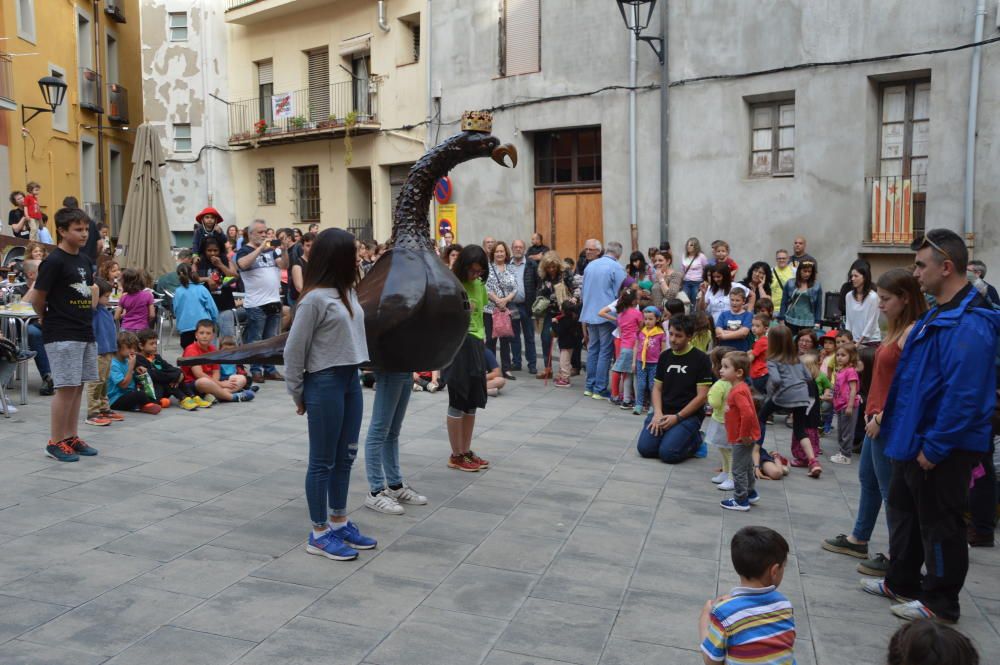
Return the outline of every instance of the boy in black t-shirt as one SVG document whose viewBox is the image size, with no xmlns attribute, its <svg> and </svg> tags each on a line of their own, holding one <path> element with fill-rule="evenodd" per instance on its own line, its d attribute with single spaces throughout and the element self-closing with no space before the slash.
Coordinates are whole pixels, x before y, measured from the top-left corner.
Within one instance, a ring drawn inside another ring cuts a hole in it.
<svg viewBox="0 0 1000 665">
<path fill-rule="evenodd" d="M 97 450 L 87 445 L 78 435 L 78 420 L 84 383 L 98 381 L 97 350 L 92 324 L 93 311 L 98 302 L 98 291 L 94 282 L 90 259 L 80 252 L 89 238 L 89 220 L 81 209 L 62 208 L 55 214 L 55 223 L 60 240 L 57 248 L 41 263 L 30 300 L 41 321 L 45 350 L 50 362 L 55 393 L 51 408 L 51 437 L 46 448 L 47 454 L 60 461 L 77 462 L 80 455 L 91 456 L 97 454 Z"/>
<path fill-rule="evenodd" d="M 643 457 L 658 457 L 665 463 L 679 463 L 695 454 L 701 443 L 700 428 L 709 389 L 714 380 L 710 358 L 690 343 L 694 333 L 694 321 L 689 315 L 672 316 L 669 322 L 670 348 L 659 356 L 651 400 L 651 409 L 637 440 L 638 453 Z"/>
</svg>

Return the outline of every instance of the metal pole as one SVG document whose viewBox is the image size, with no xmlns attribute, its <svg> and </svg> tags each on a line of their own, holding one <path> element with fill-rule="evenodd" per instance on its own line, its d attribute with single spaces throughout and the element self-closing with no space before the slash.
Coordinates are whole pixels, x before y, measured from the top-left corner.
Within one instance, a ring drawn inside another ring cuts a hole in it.
<svg viewBox="0 0 1000 665">
<path fill-rule="evenodd" d="M 975 147 L 977 128 L 977 119 L 981 64 L 981 46 L 976 46 L 973 51 L 968 109 L 965 175 L 964 208 L 964 232 L 967 245 L 971 248 L 975 245 L 974 209 L 975 173 Z M 983 40 L 984 20 L 986 12 L 985 0 L 977 0 L 974 42 L 979 42 Z"/>
<path fill-rule="evenodd" d="M 638 59 L 637 54 L 637 36 L 634 31 L 630 31 L 629 54 L 629 116 L 629 178 L 630 200 L 630 223 L 632 251 L 638 251 L 638 242 L 637 219 L 638 212 L 637 189 L 637 142 L 636 119 L 636 92 Z M 638 25 L 638 7 L 632 7 L 635 25 Z"/>
<path fill-rule="evenodd" d="M 661 243 L 669 241 L 669 151 L 670 147 L 669 126 L 669 64 L 668 51 L 669 41 L 668 0 L 664 0 L 661 5 L 661 26 L 663 62 L 661 68 L 661 109 L 660 113 L 661 129 L 661 164 L 660 239 Z"/>
<path fill-rule="evenodd" d="M 97 140 L 98 162 L 98 188 L 100 213 L 102 217 L 101 221 L 110 226 L 106 203 L 105 182 L 103 106 L 104 108 L 104 88 L 106 83 L 101 65 L 102 61 L 100 55 L 101 38 L 100 33 L 100 8 L 98 0 L 93 0 L 94 36 L 94 62 L 99 84 L 97 94 L 98 105 L 103 109 L 97 115 Z"/>
</svg>

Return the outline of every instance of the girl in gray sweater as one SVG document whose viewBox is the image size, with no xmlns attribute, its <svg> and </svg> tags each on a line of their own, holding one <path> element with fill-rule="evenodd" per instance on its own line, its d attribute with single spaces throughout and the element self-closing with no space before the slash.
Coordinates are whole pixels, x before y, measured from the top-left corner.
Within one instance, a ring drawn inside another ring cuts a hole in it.
<svg viewBox="0 0 1000 665">
<path fill-rule="evenodd" d="M 813 399 L 809 394 L 808 386 L 813 380 L 807 369 L 800 362 L 791 330 L 783 324 L 769 328 L 768 334 L 767 365 L 768 370 L 767 397 L 758 414 L 761 430 L 761 437 L 757 445 L 763 445 L 766 419 L 778 409 L 790 412 L 792 417 L 793 439 L 800 442 L 807 459 L 805 463 L 809 469 L 808 476 L 818 478 L 822 471 L 806 431 L 806 416 Z"/>
</svg>

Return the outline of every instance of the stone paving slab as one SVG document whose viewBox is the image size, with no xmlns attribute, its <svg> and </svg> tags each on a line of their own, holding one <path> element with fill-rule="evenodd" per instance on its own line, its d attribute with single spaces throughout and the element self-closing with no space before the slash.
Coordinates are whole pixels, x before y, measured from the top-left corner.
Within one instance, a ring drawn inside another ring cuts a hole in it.
<svg viewBox="0 0 1000 665">
<path fill-rule="evenodd" d="M 414 393 L 401 437 L 401 458 L 406 479 L 431 500 L 428 506 L 408 506 L 405 516 L 380 515 L 361 507 L 366 489 L 363 445 L 354 468 L 348 506 L 354 520 L 381 543 L 354 562 L 331 562 L 302 551 L 309 524 L 303 493 L 306 452 L 305 419 L 296 417 L 281 384 L 266 383 L 253 404 L 221 405 L 191 414 L 172 407 L 156 417 L 130 413 L 122 424 L 81 432 L 102 454 L 75 464 L 60 464 L 42 455 L 49 401 L 35 396 L 38 380 L 33 375 L 31 403 L 0 423 L 0 445 L 8 452 L 0 471 L 0 664 L 167 663 L 265 665 L 323 662 L 338 665 L 649 665 L 699 663 L 697 618 L 705 599 L 727 591 L 737 579 L 729 560 L 728 539 L 745 524 L 765 524 L 784 534 L 792 548 L 782 589 L 795 606 L 798 634 L 796 657 L 801 665 L 882 664 L 889 635 L 900 625 L 883 600 L 859 592 L 855 559 L 821 551 L 820 539 L 850 530 L 858 501 L 857 468 L 828 465 L 820 481 L 796 471 L 783 481 L 757 484 L 764 500 L 748 514 L 724 513 L 717 504 L 725 496 L 708 481 L 718 462 L 712 457 L 673 466 L 638 458 L 633 446 L 642 419 L 581 395 L 582 381 L 567 391 L 522 374 L 478 416 L 474 448 L 493 463 L 488 472 L 462 473 L 446 468 L 445 394 Z M 972 550 L 960 628 L 976 642 L 982 654 L 1000 653 L 1000 550 Z M 779 426 L 767 433 L 786 452 L 791 432 Z M 872 547 L 884 550 L 888 532 L 880 518 Z M 366 389 L 362 437 L 367 428 L 373 393 Z"/>
</svg>

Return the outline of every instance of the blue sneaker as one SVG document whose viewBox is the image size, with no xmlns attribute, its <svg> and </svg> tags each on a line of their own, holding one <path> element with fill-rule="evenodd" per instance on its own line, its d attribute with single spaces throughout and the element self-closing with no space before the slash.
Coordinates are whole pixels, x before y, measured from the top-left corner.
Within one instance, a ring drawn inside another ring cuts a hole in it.
<svg viewBox="0 0 1000 665">
<path fill-rule="evenodd" d="M 251 390 L 245 390 L 239 392 L 233 393 L 232 397 L 234 402 L 247 402 L 251 401 L 256 397 L 255 393 Z"/>
<path fill-rule="evenodd" d="M 85 456 L 94 456 L 98 455 L 98 450 L 90 446 L 77 436 L 71 437 L 70 444 L 73 449 L 77 454 Z"/>
<path fill-rule="evenodd" d="M 708 446 L 706 442 L 702 440 L 698 448 L 694 454 L 694 458 L 704 458 L 708 456 Z"/>
<path fill-rule="evenodd" d="M 750 503 L 747 499 L 741 502 L 734 498 L 730 498 L 721 501 L 720 504 L 723 509 L 745 512 L 750 510 Z"/>
<path fill-rule="evenodd" d="M 342 561 L 355 560 L 358 556 L 358 552 L 346 544 L 336 532 L 331 530 L 317 538 L 314 531 L 310 532 L 309 540 L 305 549 L 307 553 L 317 555 L 324 556 L 329 559 Z"/>
<path fill-rule="evenodd" d="M 79 456 L 74 450 L 69 439 L 53 443 L 51 440 L 46 447 L 46 451 L 47 455 L 61 462 L 75 462 L 79 460 Z"/>
<path fill-rule="evenodd" d="M 754 505 L 758 503 L 761 498 L 759 494 L 756 490 L 752 490 L 748 495 L 748 500 L 747 498 L 749 504 Z"/>
<path fill-rule="evenodd" d="M 367 550 L 374 549 L 377 545 L 377 540 L 363 535 L 358 528 L 352 521 L 348 520 L 345 526 L 332 532 L 338 533 L 344 542 L 350 546 L 359 550 Z"/>
</svg>

